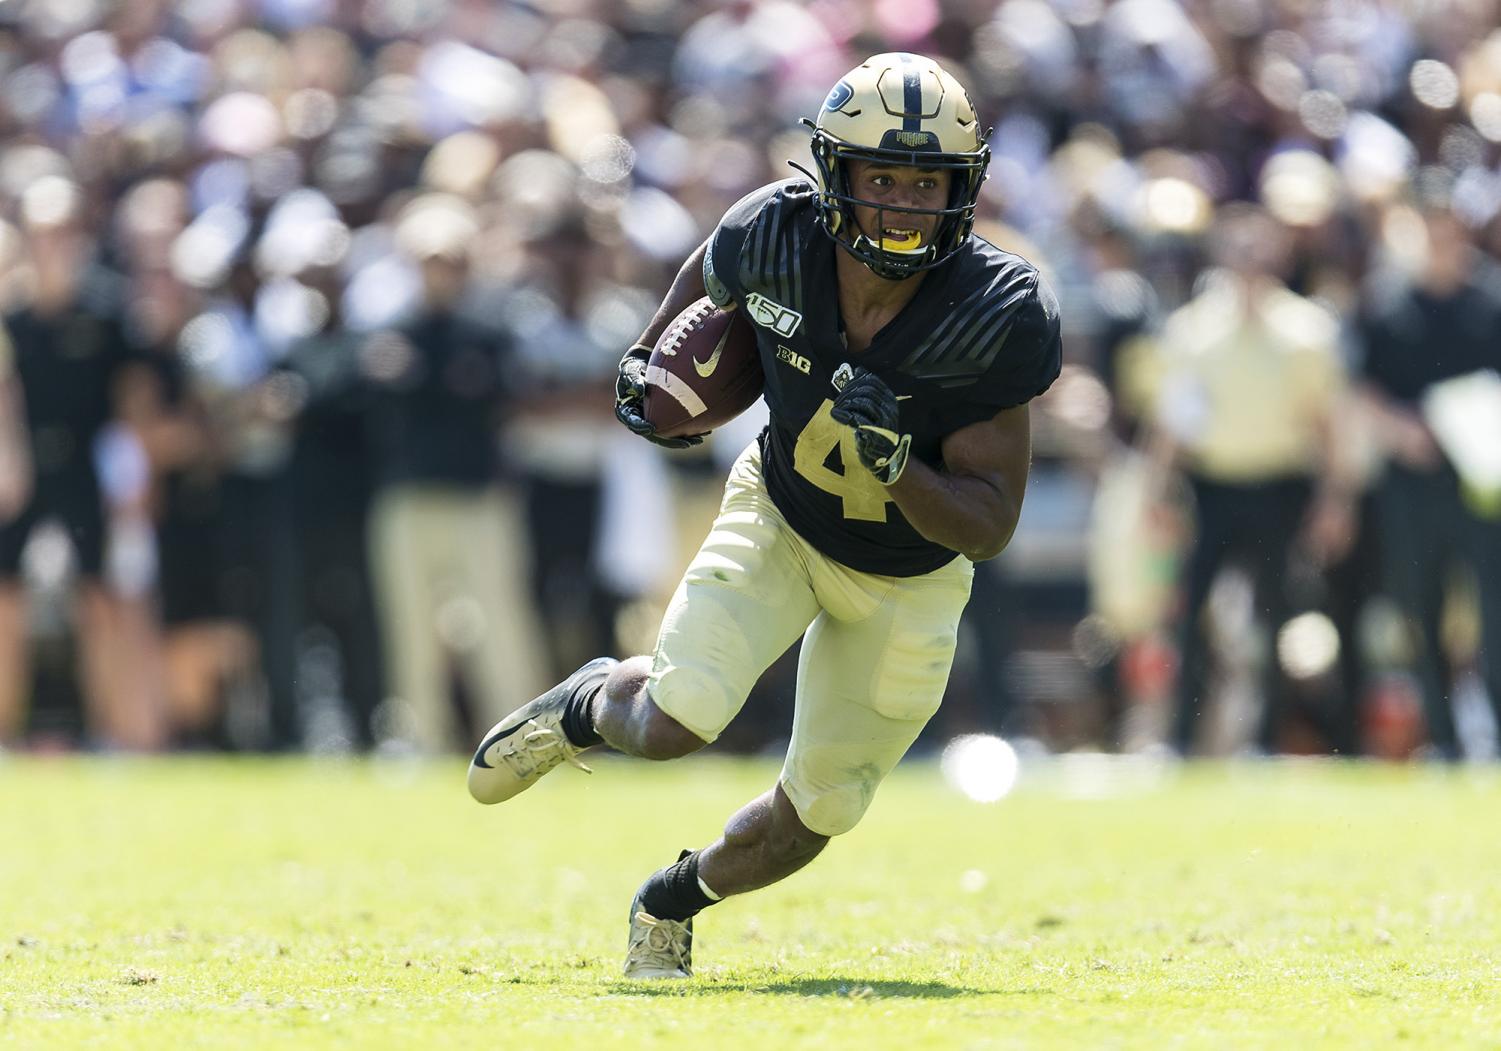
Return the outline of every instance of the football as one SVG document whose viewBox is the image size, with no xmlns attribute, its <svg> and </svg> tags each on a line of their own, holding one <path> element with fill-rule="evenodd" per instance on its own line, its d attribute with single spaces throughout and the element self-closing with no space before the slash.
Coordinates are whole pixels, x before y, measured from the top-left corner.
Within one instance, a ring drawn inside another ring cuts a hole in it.
<svg viewBox="0 0 1501 1051">
<path fill-rule="evenodd" d="M 758 399 L 765 385 L 753 328 L 738 310 L 720 310 L 706 297 L 694 302 L 674 319 L 657 342 L 648 361 L 643 415 L 667 438 L 708 433 L 739 415 Z"/>
</svg>

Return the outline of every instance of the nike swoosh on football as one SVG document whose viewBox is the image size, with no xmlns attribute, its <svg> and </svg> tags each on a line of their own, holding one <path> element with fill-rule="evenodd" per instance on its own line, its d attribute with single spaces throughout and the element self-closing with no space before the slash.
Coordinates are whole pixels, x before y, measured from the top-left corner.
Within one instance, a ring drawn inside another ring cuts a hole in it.
<svg viewBox="0 0 1501 1051">
<path fill-rule="evenodd" d="M 493 746 L 505 738 L 513 734 L 524 726 L 530 720 L 523 720 L 515 725 L 496 732 L 492 736 L 481 742 L 472 761 L 474 765 L 487 769 L 494 769 L 484 758 L 486 752 Z"/>
<path fill-rule="evenodd" d="M 692 359 L 697 374 L 702 378 L 709 378 L 716 369 L 724 348 L 725 341 L 722 337 L 708 360 L 701 363 L 696 358 Z"/>
</svg>

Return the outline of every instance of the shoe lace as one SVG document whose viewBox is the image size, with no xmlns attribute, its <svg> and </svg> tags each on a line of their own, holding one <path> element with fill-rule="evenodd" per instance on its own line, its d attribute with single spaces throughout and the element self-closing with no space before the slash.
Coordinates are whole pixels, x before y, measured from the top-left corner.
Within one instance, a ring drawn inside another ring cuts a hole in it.
<svg viewBox="0 0 1501 1051">
<path fill-rule="evenodd" d="M 687 925 L 679 921 L 656 918 L 643 911 L 638 911 L 634 917 L 639 929 L 631 947 L 631 956 L 664 968 L 673 967 L 686 972 L 690 971 L 689 950 L 689 935 Z"/>
<path fill-rule="evenodd" d="M 500 757 L 518 777 L 527 778 L 540 769 L 547 769 L 561 761 L 565 761 L 586 773 L 592 773 L 591 769 L 580 760 L 576 752 L 563 734 L 552 728 L 533 723 L 533 728 L 524 734 L 513 734 L 505 751 Z"/>
</svg>

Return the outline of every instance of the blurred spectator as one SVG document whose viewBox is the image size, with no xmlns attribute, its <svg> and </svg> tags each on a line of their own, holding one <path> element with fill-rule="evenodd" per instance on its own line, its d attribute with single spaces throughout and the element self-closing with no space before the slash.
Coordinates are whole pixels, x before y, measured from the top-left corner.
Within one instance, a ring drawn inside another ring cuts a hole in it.
<svg viewBox="0 0 1501 1051">
<path fill-rule="evenodd" d="M 1225 566 L 1243 561 L 1251 576 L 1262 628 L 1274 639 L 1290 613 L 1287 589 L 1291 553 L 1302 544 L 1326 559 L 1343 552 L 1351 526 L 1348 496 L 1333 472 L 1333 425 L 1343 383 L 1334 317 L 1288 290 L 1281 281 L 1288 243 L 1286 231 L 1266 213 L 1247 207 L 1226 210 L 1210 234 L 1215 269 L 1206 274 L 1201 292 L 1165 322 L 1155 359 L 1145 369 L 1138 393 L 1153 422 L 1164 456 L 1181 464 L 1190 481 L 1197 525 L 1185 573 L 1180 642 L 1181 665 L 1171 745 L 1183 755 L 1194 749 L 1199 716 L 1209 695 L 1213 634 L 1208 620 L 1210 589 Z M 1253 743 L 1264 752 L 1274 752 L 1290 686 L 1274 645 L 1261 658 L 1262 713 Z"/>
<path fill-rule="evenodd" d="M 452 704 L 451 664 L 457 666 L 476 727 L 495 721 L 532 698 L 544 686 L 544 649 L 530 603 L 523 509 L 509 482 L 501 484 L 498 430 L 514 362 L 509 338 L 469 275 L 469 251 L 479 229 L 473 211 L 459 198 L 433 193 L 409 203 L 396 230 L 397 246 L 421 267 L 422 291 L 418 313 L 398 326 L 370 334 L 361 350 L 363 371 L 372 386 L 370 422 L 377 490 L 371 520 L 371 546 L 389 664 L 388 685 L 396 701 L 391 728 L 424 751 L 439 752 L 468 741 Z"/>
<path fill-rule="evenodd" d="M 71 565 L 77 575 L 75 614 L 80 646 L 79 674 L 89 736 L 101 746 L 152 750 L 165 742 L 164 721 L 152 697 L 124 688 L 112 665 L 123 611 L 105 584 L 106 516 L 95 450 L 121 408 L 120 388 L 130 366 L 122 323 L 119 279 L 98 265 L 80 186 L 60 175 L 47 175 L 28 185 L 19 203 L 29 270 L 26 302 L 4 315 L 10 345 L 4 351 L 10 419 L 4 430 L 12 446 L 3 458 L 11 465 L 0 533 L 0 744 L 14 744 L 23 729 L 25 699 L 31 686 L 22 555 L 32 550 L 40 574 L 60 579 Z M 61 545 L 38 538 L 38 527 L 56 523 L 63 531 Z M 129 439 L 117 431 L 116 448 L 132 449 Z"/>
<path fill-rule="evenodd" d="M 227 538 L 234 534 L 225 521 L 224 446 L 205 402 L 203 379 L 186 355 L 190 349 L 205 350 L 200 340 L 204 322 L 187 338 L 188 327 L 202 308 L 197 291 L 183 282 L 173 270 L 147 267 L 135 274 L 135 332 L 153 381 L 137 384 L 133 396 L 150 401 L 152 425 L 140 434 L 154 472 L 153 508 L 158 566 L 156 611 L 161 637 L 162 684 L 174 743 L 180 747 L 223 747 L 235 742 L 224 721 L 227 709 L 244 710 L 243 698 L 265 688 L 260 676 L 260 649 L 249 623 L 237 617 L 227 587 Z"/>
<path fill-rule="evenodd" d="M 617 652 L 616 619 L 625 596 L 596 565 L 604 522 L 604 489 L 606 460 L 620 430 L 611 410 L 616 366 L 622 349 L 650 319 L 650 294 L 615 282 L 609 268 L 613 253 L 591 241 L 579 215 L 573 214 L 528 247 L 528 276 L 512 295 L 508 313 L 516 340 L 514 410 L 505 436 L 524 478 L 529 541 L 532 553 L 532 599 L 546 626 L 549 674 L 561 679 L 597 652 Z"/>
<path fill-rule="evenodd" d="M 1387 590 L 1409 622 L 1409 651 L 1421 694 L 1429 741 L 1448 760 L 1462 758 L 1451 699 L 1455 675 L 1443 627 L 1445 599 L 1453 580 L 1454 562 L 1462 558 L 1477 578 L 1480 593 L 1485 677 L 1492 704 L 1501 724 L 1501 520 L 1465 503 L 1455 466 L 1436 441 L 1425 397 L 1444 381 L 1486 369 L 1501 370 L 1501 272 L 1475 249 L 1472 232 L 1452 209 L 1446 192 L 1432 190 L 1421 201 L 1421 216 L 1407 215 L 1417 257 L 1411 273 L 1384 272 L 1369 281 L 1358 325 L 1364 353 L 1362 394 L 1374 417 L 1377 436 L 1388 456 L 1378 495 L 1378 518 Z"/>
<path fill-rule="evenodd" d="M 241 743 L 278 748 L 296 747 L 303 740 L 295 689 L 296 568 L 290 462 L 290 420 L 296 408 L 295 389 L 272 374 L 287 344 L 300 333 L 306 302 L 286 280 L 261 285 L 246 248 L 233 246 L 215 275 L 218 287 L 179 335 L 192 398 L 202 404 L 210 427 L 206 450 L 211 458 L 181 480 L 186 484 L 183 528 L 206 527 L 209 550 L 168 551 L 165 559 L 184 558 L 193 571 L 210 574 L 190 585 L 181 614 L 201 627 L 183 640 L 196 648 L 192 662 L 211 675 L 233 675 L 244 652 L 240 625 L 253 635 L 263 703 L 249 690 L 235 696 L 260 710 L 222 714 L 241 720 Z M 191 225 L 179 241 L 190 238 Z"/>
<path fill-rule="evenodd" d="M 1170 684 L 1170 649 L 1166 636 L 1170 627 L 1172 595 L 1183 532 L 1174 476 L 1145 455 L 1142 410 L 1122 388 L 1121 362 L 1131 360 L 1132 348 L 1153 335 L 1161 323 L 1157 291 L 1144 272 L 1141 249 L 1131 231 L 1090 206 L 1076 215 L 1089 282 L 1073 302 L 1084 320 L 1074 348 L 1083 344 L 1108 394 L 1108 425 L 1100 456 L 1088 533 L 1087 575 L 1091 616 L 1080 626 L 1087 643 L 1086 661 L 1096 666 L 1106 700 L 1106 739 L 1133 752 L 1155 745 L 1161 739 Z"/>
<path fill-rule="evenodd" d="M 298 706 L 309 748 L 333 751 L 379 744 L 377 713 L 386 691 L 366 526 L 373 488 L 369 446 L 368 393 L 360 359 L 361 334 L 350 330 L 342 314 L 338 261 L 331 258 L 298 277 L 326 303 L 320 330 L 295 342 L 283 360 L 277 378 L 288 387 L 295 406 L 291 467 L 298 582 L 297 659 Z M 348 237 L 341 226 L 334 230 L 341 239 Z"/>
</svg>

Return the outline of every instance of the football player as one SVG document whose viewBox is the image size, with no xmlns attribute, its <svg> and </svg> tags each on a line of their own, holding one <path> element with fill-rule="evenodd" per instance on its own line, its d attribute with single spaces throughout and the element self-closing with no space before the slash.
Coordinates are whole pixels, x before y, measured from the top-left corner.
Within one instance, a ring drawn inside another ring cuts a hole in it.
<svg viewBox="0 0 1501 1051">
<path fill-rule="evenodd" d="M 669 604 L 653 656 L 593 661 L 491 729 L 470 762 L 468 787 L 481 803 L 509 800 L 555 767 L 600 744 L 650 760 L 696 752 L 723 732 L 766 667 L 802 636 L 792 740 L 777 784 L 730 817 L 722 837 L 647 878 L 631 904 L 626 976 L 681 979 L 691 974 L 692 918 L 715 901 L 775 883 L 808 864 L 834 836 L 849 831 L 942 700 L 975 563 L 1003 550 L 1017 523 L 1030 462 L 1028 401 L 1049 387 L 1061 368 L 1057 302 L 1032 265 L 972 235 L 975 207 L 990 155 L 970 100 L 958 82 L 930 58 L 897 52 L 872 57 L 835 84 L 811 129 L 815 173 L 762 187 L 734 205 L 708 240 L 686 261 L 651 324 L 620 363 L 616 414 L 631 431 L 670 447 L 699 439 L 658 437 L 642 413 L 645 364 L 655 340 L 684 308 L 707 293 L 718 305 L 744 310 L 756 328 L 771 422 L 730 471 L 720 515 Z"/>
</svg>

